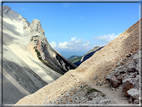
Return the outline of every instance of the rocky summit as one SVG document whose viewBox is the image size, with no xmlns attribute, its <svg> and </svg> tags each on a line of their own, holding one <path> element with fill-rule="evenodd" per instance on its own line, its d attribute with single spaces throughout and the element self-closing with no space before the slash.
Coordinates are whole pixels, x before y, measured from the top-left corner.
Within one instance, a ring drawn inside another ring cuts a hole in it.
<svg viewBox="0 0 142 107">
<path fill-rule="evenodd" d="M 98 51 L 91 57 L 85 61 L 75 69 L 74 70 L 70 70 L 67 72 L 62 76 L 55 81 L 43 87 L 33 94 L 27 96 L 18 101 L 15 105 L 22 104 L 44 104 L 48 105 L 49 104 L 58 105 L 62 104 L 66 105 L 71 104 L 77 105 L 81 105 L 102 104 L 100 105 L 109 104 L 124 104 L 137 106 L 140 102 L 141 99 L 139 99 L 141 89 L 139 84 L 140 70 L 139 66 L 140 64 L 140 54 L 141 52 L 139 40 L 139 36 L 140 32 L 139 29 L 142 19 L 141 19 L 125 31 L 122 33 L 115 39 L 110 42 L 106 45 L 100 50 Z"/>
<path fill-rule="evenodd" d="M 72 69 L 76 68 L 76 65 L 73 64 L 68 61 L 59 53 L 51 47 L 47 40 L 47 39 L 44 34 L 44 30 L 42 29 L 40 21 L 36 19 L 34 19 L 30 25 L 29 27 L 30 29 L 30 43 L 28 47 L 30 53 L 41 61 L 41 62 L 46 63 L 47 66 L 49 66 L 56 71 L 61 72 L 63 74 L 69 70 Z"/>
</svg>

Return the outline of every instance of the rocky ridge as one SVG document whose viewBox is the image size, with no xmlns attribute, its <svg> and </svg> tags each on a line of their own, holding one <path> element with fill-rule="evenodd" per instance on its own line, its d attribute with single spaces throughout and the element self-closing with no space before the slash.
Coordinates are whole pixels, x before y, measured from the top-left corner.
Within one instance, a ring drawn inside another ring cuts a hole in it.
<svg viewBox="0 0 142 107">
<path fill-rule="evenodd" d="M 96 52 L 103 48 L 103 45 L 102 47 L 100 46 L 95 46 L 94 48 L 89 51 L 82 57 L 81 62 L 81 63 L 88 59 L 89 58 Z"/>
<path fill-rule="evenodd" d="M 44 34 L 44 30 L 42 29 L 40 21 L 36 19 L 34 19 L 30 25 L 29 28 L 30 28 L 31 36 L 30 43 L 28 47 L 32 47 L 34 53 L 34 49 L 37 54 L 38 59 L 40 60 L 48 66 L 49 66 L 56 71 L 61 72 L 59 73 L 63 74 L 69 70 L 72 69 L 76 68 L 76 66 L 65 59 L 64 57 L 51 47 L 47 40 L 47 39 Z M 30 49 L 29 51 L 31 51 Z"/>
<path fill-rule="evenodd" d="M 9 6 L 3 6 L 3 18 L 9 18 L 13 21 L 21 23 L 23 26 L 21 27 L 25 28 L 29 27 L 30 23 L 23 17 L 18 13 L 12 10 L 11 9 Z"/>
</svg>

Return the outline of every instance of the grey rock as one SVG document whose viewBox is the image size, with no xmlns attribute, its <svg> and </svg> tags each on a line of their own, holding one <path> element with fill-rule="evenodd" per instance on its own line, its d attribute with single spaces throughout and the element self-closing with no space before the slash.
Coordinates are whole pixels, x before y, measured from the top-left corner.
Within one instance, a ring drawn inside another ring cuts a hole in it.
<svg viewBox="0 0 142 107">
<path fill-rule="evenodd" d="M 12 20 L 14 20 L 19 21 L 22 25 L 23 23 L 23 27 L 28 27 L 30 23 L 18 13 L 12 10 L 11 9 L 9 6 L 3 6 L 3 17 L 6 18 L 8 17 L 9 18 Z"/>
<path fill-rule="evenodd" d="M 116 67 L 119 67 L 121 64 L 122 60 L 119 60 L 117 63 Z"/>
<path fill-rule="evenodd" d="M 136 68 L 136 65 L 134 61 L 133 61 L 129 62 L 127 69 L 128 68 L 129 69 Z"/>
<path fill-rule="evenodd" d="M 119 86 L 121 83 L 121 81 L 119 81 L 116 79 L 111 79 L 110 81 L 111 85 L 115 88 Z"/>
<path fill-rule="evenodd" d="M 139 73 L 139 71 L 135 68 L 137 67 L 133 68 L 128 68 L 127 72 L 130 73 L 135 73 L 133 72 Z"/>
<path fill-rule="evenodd" d="M 139 90 L 138 90 L 134 88 L 130 89 L 126 92 L 133 98 L 133 99 L 138 100 L 139 96 Z"/>
<path fill-rule="evenodd" d="M 134 100 L 134 104 L 139 104 L 139 100 Z"/>
<path fill-rule="evenodd" d="M 99 101 L 98 104 L 106 104 L 110 103 L 110 100 L 108 99 L 103 99 Z"/>
<path fill-rule="evenodd" d="M 125 97 L 128 97 L 129 95 L 127 92 L 129 89 L 134 88 L 133 84 L 129 81 L 128 80 L 124 82 L 122 87 L 122 91 Z"/>
<path fill-rule="evenodd" d="M 122 82 L 125 83 L 127 81 L 131 82 L 132 84 L 132 78 L 126 78 L 125 80 L 124 78 Z"/>
<path fill-rule="evenodd" d="M 140 57 L 133 59 L 135 63 L 135 64 L 139 64 L 140 60 Z"/>
<path fill-rule="evenodd" d="M 6 14 L 12 9 L 8 6 L 3 6 L 3 13 Z"/>
</svg>

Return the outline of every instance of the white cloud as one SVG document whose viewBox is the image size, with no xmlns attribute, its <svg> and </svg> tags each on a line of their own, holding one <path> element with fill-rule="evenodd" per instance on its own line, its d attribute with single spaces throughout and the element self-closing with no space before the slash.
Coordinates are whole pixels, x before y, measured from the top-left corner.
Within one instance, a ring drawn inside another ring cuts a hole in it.
<svg viewBox="0 0 142 107">
<path fill-rule="evenodd" d="M 75 47 L 80 46 L 82 45 L 83 39 L 76 39 L 76 37 L 72 38 L 71 39 L 67 44 L 67 46 L 71 48 L 71 47 Z"/>
<path fill-rule="evenodd" d="M 57 46 L 57 44 L 53 41 L 49 44 L 53 47 L 51 48 L 56 48 Z"/>
<path fill-rule="evenodd" d="M 69 40 L 71 41 L 59 42 L 58 49 L 67 49 L 76 50 L 80 50 L 91 49 L 90 44 L 89 46 L 90 42 L 88 41 L 83 41 L 83 38 L 76 39 L 78 38 L 75 37 L 73 37 Z"/>
<path fill-rule="evenodd" d="M 119 36 L 121 33 L 117 34 L 119 35 L 114 35 L 116 34 L 114 33 L 110 34 L 97 37 L 92 38 L 95 39 L 101 40 L 105 42 L 109 42 Z"/>
<path fill-rule="evenodd" d="M 71 38 L 71 42 L 72 41 L 76 40 L 76 37 L 72 37 L 74 38 Z"/>
<path fill-rule="evenodd" d="M 59 42 L 59 44 L 58 48 L 65 49 L 67 49 L 68 48 L 67 43 L 68 42 L 62 42 L 64 43 Z"/>
<path fill-rule="evenodd" d="M 83 43 L 83 46 L 88 46 L 90 43 L 88 40 L 87 43 Z"/>
</svg>

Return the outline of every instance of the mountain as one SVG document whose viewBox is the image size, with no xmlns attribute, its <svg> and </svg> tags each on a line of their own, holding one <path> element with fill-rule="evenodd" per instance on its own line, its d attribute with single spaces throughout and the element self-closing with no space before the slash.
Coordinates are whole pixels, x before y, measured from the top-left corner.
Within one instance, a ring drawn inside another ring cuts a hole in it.
<svg viewBox="0 0 142 107">
<path fill-rule="evenodd" d="M 140 34 L 139 30 L 142 29 L 142 28 L 139 28 L 141 23 L 142 19 L 141 20 L 137 22 L 125 31 L 118 36 L 118 37 L 111 41 L 100 50 L 96 52 L 93 56 L 85 61 L 79 66 L 74 70 L 71 70 L 67 72 L 62 76 L 55 81 L 50 84 L 47 85 L 33 94 L 30 95 L 23 98 L 16 103 L 16 105 L 21 104 L 75 104 L 73 105 L 79 104 L 77 105 L 85 104 L 89 105 L 90 104 L 128 104 L 128 106 L 133 104 L 135 106 L 134 104 L 138 105 L 140 101 L 140 87 L 138 83 L 140 75 L 140 68 L 138 67 L 140 63 L 140 55 L 141 49 L 138 47 L 140 46 L 139 39 L 139 34 Z M 123 96 L 120 95 L 125 95 Z"/>
<path fill-rule="evenodd" d="M 68 58 L 74 55 L 78 56 L 82 56 L 86 53 L 85 52 L 77 51 L 60 51 L 59 53 L 66 58 Z"/>
<path fill-rule="evenodd" d="M 29 27 L 31 32 L 30 39 L 30 44 L 28 46 L 29 51 L 33 56 L 37 56 L 39 60 L 43 62 L 44 64 L 45 62 L 47 66 L 49 66 L 56 71 L 61 72 L 63 73 L 61 74 L 63 74 L 69 70 L 72 69 L 76 68 L 76 66 L 68 61 L 59 53 L 51 47 L 47 40 L 47 39 L 44 34 L 44 30 L 42 28 L 39 20 L 35 19 L 34 19 L 30 25 Z M 34 55 L 35 54 L 37 55 Z"/>
<path fill-rule="evenodd" d="M 76 56 L 74 55 L 68 58 L 69 61 L 73 63 L 77 66 L 78 66 L 86 60 L 90 58 L 93 54 L 103 48 L 103 45 L 102 47 L 100 46 L 95 46 L 95 47 L 86 53 L 85 55 L 81 56 Z"/>
<path fill-rule="evenodd" d="M 95 46 L 94 48 L 89 51 L 82 57 L 81 62 L 81 63 L 88 59 L 89 58 L 96 52 L 103 48 L 103 45 L 102 47 L 100 46 Z"/>
<path fill-rule="evenodd" d="M 80 62 L 80 61 L 82 57 L 83 56 L 78 56 L 74 55 L 68 58 L 68 60 L 72 63 L 73 63 L 77 66 L 79 65 L 76 63 Z"/>
<path fill-rule="evenodd" d="M 3 79 L 3 104 L 14 104 L 20 99 L 27 95 L 31 94 L 35 92 L 46 85 L 51 83 L 68 71 L 76 68 L 76 66 L 67 60 L 59 53 L 51 47 L 47 40 L 47 39 L 44 34 L 44 31 L 39 20 L 35 19 L 30 23 L 24 18 L 19 14 L 11 9 L 11 8 L 7 6 L 3 6 L 3 27 Z"/>
</svg>

